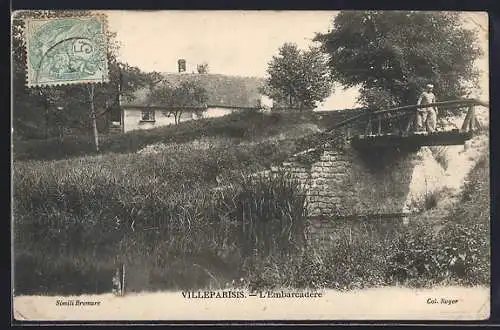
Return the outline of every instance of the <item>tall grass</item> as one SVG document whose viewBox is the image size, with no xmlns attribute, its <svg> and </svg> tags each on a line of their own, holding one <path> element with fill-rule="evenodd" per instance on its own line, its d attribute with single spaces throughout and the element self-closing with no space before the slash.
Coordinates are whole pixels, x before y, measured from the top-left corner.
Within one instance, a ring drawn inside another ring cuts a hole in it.
<svg viewBox="0 0 500 330">
<path fill-rule="evenodd" d="M 278 259 L 273 256 L 262 258 L 252 271 L 249 280 L 249 287 L 255 290 L 263 288 L 331 288 L 339 290 L 346 290 L 394 284 L 387 273 L 388 265 L 385 257 L 389 252 L 389 246 L 400 234 L 402 230 L 402 225 L 394 221 L 382 221 L 375 219 L 369 219 L 369 221 L 354 220 L 338 220 L 327 233 L 326 237 L 318 242 L 308 241 L 304 249 L 289 258 Z"/>
<path fill-rule="evenodd" d="M 148 145 L 156 143 L 175 144 L 190 142 L 198 139 L 213 138 L 230 140 L 232 144 L 237 144 L 243 141 L 261 141 L 270 137 L 277 136 L 285 132 L 293 137 L 292 132 L 296 131 L 299 136 L 307 134 L 307 130 L 300 127 L 306 123 L 312 123 L 320 125 L 328 124 L 327 119 L 318 119 L 314 113 L 299 114 L 295 113 L 287 113 L 265 114 L 252 111 L 236 113 L 220 118 L 209 118 L 184 122 L 177 125 L 128 132 L 123 134 L 100 136 L 100 153 L 126 153 L 135 152 Z M 30 159 L 51 160 L 96 154 L 92 135 L 87 136 L 68 136 L 61 140 L 57 138 L 42 140 L 23 140 L 15 139 L 13 152 L 15 160 L 26 160 Z"/>
<path fill-rule="evenodd" d="M 254 253 L 267 255 L 285 253 L 299 247 L 305 219 L 304 193 L 300 192 L 292 179 L 284 174 L 267 178 L 257 177 L 251 179 L 224 171 L 222 163 L 233 169 L 239 160 L 213 153 L 194 153 L 185 150 L 176 153 L 144 156 L 132 155 L 116 155 L 100 158 L 66 160 L 54 162 L 25 162 L 14 165 L 14 227 L 16 286 L 17 292 L 58 292 L 69 293 L 110 291 L 112 272 L 121 262 L 129 266 L 128 290 L 160 288 L 189 288 L 222 285 L 226 281 L 243 275 L 245 264 L 254 257 Z M 232 184 L 221 189 L 215 189 L 213 170 L 219 170 L 231 180 Z"/>
</svg>

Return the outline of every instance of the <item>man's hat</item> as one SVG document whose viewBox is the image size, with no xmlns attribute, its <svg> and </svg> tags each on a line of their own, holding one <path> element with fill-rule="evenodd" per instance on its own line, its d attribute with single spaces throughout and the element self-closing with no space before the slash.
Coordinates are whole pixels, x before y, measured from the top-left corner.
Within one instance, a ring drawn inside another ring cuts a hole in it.
<svg viewBox="0 0 500 330">
<path fill-rule="evenodd" d="M 432 88 L 435 87 L 431 84 L 427 84 L 426 87 L 428 88 Z"/>
</svg>

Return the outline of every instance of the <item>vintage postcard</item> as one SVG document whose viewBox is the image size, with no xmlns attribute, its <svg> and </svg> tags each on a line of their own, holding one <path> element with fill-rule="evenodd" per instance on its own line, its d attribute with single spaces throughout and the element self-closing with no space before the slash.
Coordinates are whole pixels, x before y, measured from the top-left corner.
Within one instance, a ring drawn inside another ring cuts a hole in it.
<svg viewBox="0 0 500 330">
<path fill-rule="evenodd" d="M 490 220 L 488 14 L 483 12 L 402 11 L 31 11 L 12 13 L 12 192 L 13 318 L 18 321 L 150 320 L 154 321 L 385 320 L 486 320 L 490 314 Z"/>
</svg>

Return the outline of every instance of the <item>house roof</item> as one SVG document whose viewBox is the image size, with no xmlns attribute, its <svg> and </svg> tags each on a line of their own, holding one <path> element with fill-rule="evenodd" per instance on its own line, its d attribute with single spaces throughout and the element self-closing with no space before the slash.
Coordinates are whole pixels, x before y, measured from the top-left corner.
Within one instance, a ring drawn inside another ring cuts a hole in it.
<svg viewBox="0 0 500 330">
<path fill-rule="evenodd" d="M 260 98 L 259 88 L 264 85 L 264 78 L 232 76 L 217 74 L 164 73 L 163 75 L 170 84 L 175 85 L 179 84 L 183 81 L 197 81 L 207 92 L 208 99 L 207 104 L 212 106 L 235 107 L 245 108 L 256 107 Z M 132 100 L 122 100 L 122 106 L 130 107 L 135 106 L 141 107 L 148 106 L 147 101 L 147 96 L 149 91 L 146 87 L 135 91 L 135 98 Z"/>
</svg>

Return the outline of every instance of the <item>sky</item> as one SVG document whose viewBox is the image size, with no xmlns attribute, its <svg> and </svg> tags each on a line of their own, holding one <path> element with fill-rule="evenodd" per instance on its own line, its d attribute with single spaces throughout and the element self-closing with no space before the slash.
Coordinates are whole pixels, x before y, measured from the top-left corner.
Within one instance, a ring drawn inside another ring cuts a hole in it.
<svg viewBox="0 0 500 330">
<path fill-rule="evenodd" d="M 117 38 L 120 43 L 120 59 L 145 71 L 177 72 L 177 60 L 181 58 L 186 60 L 188 72 L 196 72 L 196 65 L 204 62 L 208 63 L 210 73 L 245 76 L 265 77 L 268 62 L 284 42 L 295 42 L 298 47 L 304 49 L 313 44 L 312 39 L 317 32 L 325 33 L 331 29 L 333 19 L 337 12 L 331 11 L 159 11 L 105 11 L 108 17 L 108 28 L 117 33 Z M 338 86 L 335 91 L 318 109 L 334 109 L 356 107 L 357 88 L 344 90 Z M 468 27 L 475 27 L 479 25 L 487 30 L 487 14 L 466 13 Z M 488 85 L 487 63 L 484 59 L 477 64 L 487 70 L 483 78 L 483 91 Z M 481 36 L 487 48 L 487 32 L 482 32 Z M 489 99 L 484 91 L 481 98 Z"/>
</svg>

